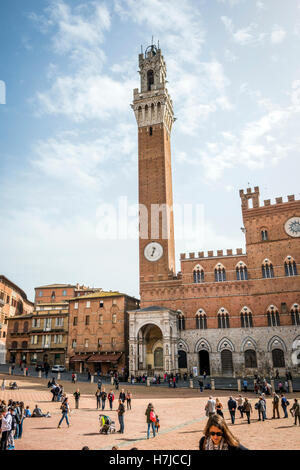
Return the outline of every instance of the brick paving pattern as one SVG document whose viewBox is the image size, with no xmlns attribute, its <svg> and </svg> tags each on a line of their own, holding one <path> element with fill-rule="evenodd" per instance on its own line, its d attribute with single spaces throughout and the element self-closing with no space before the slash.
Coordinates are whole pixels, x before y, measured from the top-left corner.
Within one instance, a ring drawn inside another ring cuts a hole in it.
<svg viewBox="0 0 300 470">
<path fill-rule="evenodd" d="M 24 402 L 25 406 L 29 404 L 31 411 L 37 403 L 44 412 L 50 411 L 52 418 L 43 418 L 25 419 L 23 436 L 21 440 L 16 440 L 16 449 L 25 450 L 70 449 L 79 450 L 86 445 L 92 450 L 111 449 L 112 445 L 117 445 L 120 450 L 127 450 L 133 447 L 140 449 L 154 449 L 197 450 L 199 441 L 207 419 L 205 415 L 204 408 L 208 398 L 208 393 L 200 395 L 199 390 L 158 388 L 154 387 L 125 387 L 133 392 L 132 410 L 125 413 L 125 434 L 99 435 L 99 418 L 101 411 L 96 409 L 96 400 L 93 395 L 97 388 L 95 384 L 78 384 L 81 391 L 80 409 L 76 411 L 72 393 L 78 387 L 70 383 L 63 383 L 67 392 L 72 410 L 70 418 L 71 427 L 69 429 L 64 421 L 60 430 L 56 427 L 61 416 L 60 403 L 51 402 L 52 395 L 45 386 L 47 381 L 28 378 L 16 381 L 21 389 L 13 391 L 8 390 L 0 391 L 0 398 L 7 400 L 10 398 Z M 288 419 L 270 419 L 265 422 L 257 422 L 257 411 L 254 410 L 252 423 L 248 425 L 245 419 L 240 419 L 237 411 L 236 425 L 232 426 L 234 434 L 240 439 L 241 443 L 250 449 L 300 449 L 300 426 L 294 426 L 294 419 L 289 415 Z M 161 428 L 158 437 L 146 439 L 146 427 L 145 410 L 148 402 L 152 402 L 160 419 Z M 230 392 L 218 391 L 212 394 L 219 397 L 225 409 Z M 116 421 L 116 428 L 119 429 L 116 409 L 118 400 L 114 400 L 114 411 L 104 410 L 106 414 Z M 271 399 L 267 398 L 267 416 L 272 418 L 272 408 Z M 253 393 L 246 394 L 250 398 L 253 408 L 257 398 Z M 293 396 L 300 399 L 299 394 L 287 395 L 291 405 Z M 229 413 L 225 410 L 224 415 L 229 425 L 230 422 Z M 114 390 L 117 399 L 119 392 Z M 111 387 L 105 387 L 106 391 Z"/>
</svg>

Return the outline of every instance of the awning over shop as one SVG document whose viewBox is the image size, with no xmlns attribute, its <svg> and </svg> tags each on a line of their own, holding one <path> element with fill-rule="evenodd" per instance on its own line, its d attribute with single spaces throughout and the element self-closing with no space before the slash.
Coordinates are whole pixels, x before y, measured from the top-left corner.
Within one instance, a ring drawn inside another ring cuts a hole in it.
<svg viewBox="0 0 300 470">
<path fill-rule="evenodd" d="M 116 354 L 97 354 L 91 355 L 87 361 L 88 362 L 92 363 L 93 362 L 99 363 L 106 362 L 118 362 L 118 361 L 122 355 L 122 353 L 118 353 Z"/>
<path fill-rule="evenodd" d="M 77 356 L 73 356 L 70 358 L 70 362 L 84 362 L 91 356 L 89 355 L 75 355 Z"/>
</svg>

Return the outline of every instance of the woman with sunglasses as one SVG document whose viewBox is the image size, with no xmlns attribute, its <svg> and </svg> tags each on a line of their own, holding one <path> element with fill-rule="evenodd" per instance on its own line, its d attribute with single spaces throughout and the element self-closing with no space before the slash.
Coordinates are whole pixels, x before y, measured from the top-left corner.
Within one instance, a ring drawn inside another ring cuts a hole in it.
<svg viewBox="0 0 300 470">
<path fill-rule="evenodd" d="M 233 436 L 224 419 L 220 415 L 216 414 L 211 416 L 208 421 L 204 430 L 204 435 L 201 439 L 199 443 L 199 447 L 200 451 L 209 450 L 227 450 L 231 451 L 236 450 L 248 450 L 240 444 L 237 438 Z"/>
</svg>

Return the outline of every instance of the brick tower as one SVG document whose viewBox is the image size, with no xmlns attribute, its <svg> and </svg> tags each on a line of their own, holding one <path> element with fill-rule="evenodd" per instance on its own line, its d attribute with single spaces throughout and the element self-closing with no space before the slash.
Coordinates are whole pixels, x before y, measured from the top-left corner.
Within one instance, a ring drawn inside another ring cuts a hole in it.
<svg viewBox="0 0 300 470">
<path fill-rule="evenodd" d="M 175 271 L 174 227 L 173 218 L 173 206 L 171 160 L 171 131 L 174 120 L 172 102 L 166 88 L 166 65 L 160 49 L 152 45 L 147 48 L 145 53 L 139 55 L 139 70 L 141 82 L 140 90 L 134 89 L 133 107 L 138 126 L 139 180 L 140 227 L 139 246 L 140 288 L 142 293 L 142 283 L 154 279 L 168 279 Z"/>
</svg>

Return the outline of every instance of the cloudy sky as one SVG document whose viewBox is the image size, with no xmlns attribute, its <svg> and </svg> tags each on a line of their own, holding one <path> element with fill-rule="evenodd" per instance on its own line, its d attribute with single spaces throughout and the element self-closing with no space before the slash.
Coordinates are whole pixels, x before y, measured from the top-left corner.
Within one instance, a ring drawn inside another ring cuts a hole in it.
<svg viewBox="0 0 300 470">
<path fill-rule="evenodd" d="M 300 5 L 298 0 L 116 0 L 2 0 L 0 4 L 0 79 L 6 86 L 6 104 L 0 104 L 0 271 L 26 291 L 31 300 L 34 286 L 51 283 L 80 283 L 124 292 L 138 297 L 138 241 L 132 236 L 112 235 L 104 239 L 103 230 L 107 221 L 103 207 L 112 207 L 111 218 L 118 214 L 121 197 L 130 206 L 137 203 L 137 127 L 131 107 L 133 89 L 139 86 L 138 57 L 141 48 L 159 40 L 168 68 L 168 86 L 177 120 L 173 128 L 172 151 L 174 203 L 201 206 L 201 230 L 182 239 L 182 219 L 175 212 L 176 256 L 183 252 L 245 247 L 238 189 L 260 186 L 261 200 L 294 194 L 299 198 L 300 96 Z"/>
</svg>

